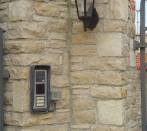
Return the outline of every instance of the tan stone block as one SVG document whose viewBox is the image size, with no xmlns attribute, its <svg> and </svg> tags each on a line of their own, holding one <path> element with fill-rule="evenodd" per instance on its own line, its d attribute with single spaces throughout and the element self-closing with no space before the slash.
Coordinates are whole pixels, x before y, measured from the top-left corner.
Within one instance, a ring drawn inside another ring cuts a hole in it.
<svg viewBox="0 0 147 131">
<path fill-rule="evenodd" d="M 22 129 L 19 127 L 9 126 L 5 126 L 4 129 L 4 131 L 20 131 Z"/>
<path fill-rule="evenodd" d="M 52 75 L 51 80 L 52 86 L 55 87 L 65 87 L 69 86 L 69 80 L 68 76 L 64 75 Z"/>
<path fill-rule="evenodd" d="M 96 40 L 97 36 L 95 34 L 91 33 L 84 32 L 82 33 L 74 34 L 72 37 L 72 43 L 75 44 L 92 44 L 96 43 Z"/>
<path fill-rule="evenodd" d="M 98 98 L 105 99 L 118 99 L 127 97 L 127 91 L 126 87 L 116 87 L 102 86 L 95 86 L 91 88 L 91 96 Z"/>
<path fill-rule="evenodd" d="M 111 0 L 109 4 L 105 10 L 105 17 L 109 19 L 117 19 L 128 20 L 128 0 L 121 1 L 117 0 Z"/>
<path fill-rule="evenodd" d="M 21 126 L 22 124 L 22 114 L 21 113 L 11 112 L 5 112 L 4 115 L 5 124 L 10 125 L 17 126 Z"/>
<path fill-rule="evenodd" d="M 109 32 L 122 32 L 122 33 L 126 32 L 127 28 L 126 24 L 127 26 L 127 23 L 126 22 L 119 20 L 104 20 L 104 31 Z"/>
<path fill-rule="evenodd" d="M 126 82 L 123 77 L 123 74 L 121 72 L 117 71 L 98 71 L 97 74 L 97 79 L 96 83 L 98 84 L 111 85 L 118 85 L 116 86 L 121 85 L 122 85 L 126 83 Z"/>
<path fill-rule="evenodd" d="M 40 131 L 68 131 L 68 127 L 65 125 L 56 125 L 54 126 L 48 126 L 41 129 Z"/>
<path fill-rule="evenodd" d="M 96 0 L 96 4 L 104 4 L 108 3 L 109 0 Z"/>
<path fill-rule="evenodd" d="M 104 57 L 90 56 L 86 56 L 88 57 L 84 57 L 82 62 L 79 64 L 84 64 L 82 65 L 86 68 L 84 69 L 91 69 L 106 70 L 126 70 L 126 69 L 128 65 L 126 63 L 127 60 L 124 58 L 117 58 L 113 57 L 115 58 L 111 57 L 112 58 L 108 57 Z"/>
<path fill-rule="evenodd" d="M 111 126 L 107 126 L 101 125 L 103 126 L 98 126 L 92 127 L 92 130 L 90 131 L 125 131 L 125 128 L 123 127 L 117 127 Z"/>
<path fill-rule="evenodd" d="M 97 52 L 99 56 L 122 56 L 122 53 L 123 49 L 122 51 L 123 43 L 123 35 L 120 33 L 108 33 L 104 34 L 100 33 L 97 35 Z"/>
<path fill-rule="evenodd" d="M 82 55 L 89 55 L 87 56 L 92 55 L 96 55 L 96 46 L 94 45 L 79 45 L 81 46 L 77 45 L 76 46 L 72 46 L 71 51 L 71 55 L 79 55 L 77 56 Z"/>
<path fill-rule="evenodd" d="M 13 92 L 12 90 L 13 94 L 13 102 L 12 107 L 13 105 L 13 111 L 20 112 L 29 111 L 30 109 L 30 95 L 29 91 L 30 93 L 29 86 L 29 82 L 27 81 L 17 81 L 13 82 L 12 86 L 13 88 Z"/>
<path fill-rule="evenodd" d="M 22 67 L 10 66 L 5 66 L 5 70 L 6 69 L 9 71 L 10 75 L 10 79 L 16 80 L 23 79 L 28 79 L 29 77 L 30 68 L 26 67 Z"/>
<path fill-rule="evenodd" d="M 51 2 L 47 3 L 35 2 L 34 6 L 36 13 L 36 14 L 44 16 L 48 16 L 52 17 L 50 16 L 55 17 L 63 17 L 63 18 L 67 17 L 68 13 L 67 15 L 67 7 L 62 5 L 56 4 L 55 2 L 53 3 Z"/>
<path fill-rule="evenodd" d="M 32 39 L 36 38 L 47 39 L 53 36 L 51 35 L 54 35 L 53 32 L 57 32 L 55 37 L 57 40 L 58 36 L 65 35 L 60 33 L 66 33 L 67 31 L 67 21 L 66 21 L 62 19 L 58 19 L 52 18 L 47 21 L 39 22 L 28 22 L 24 21 L 22 22 L 17 22 L 9 24 L 8 25 L 8 30 L 7 35 L 9 39 L 14 39 L 23 38 L 21 39 L 25 38 Z M 57 34 L 58 33 L 60 34 Z"/>
<path fill-rule="evenodd" d="M 60 100 L 56 102 L 56 106 L 57 110 L 65 109 L 69 109 L 70 105 L 70 93 L 69 88 L 62 88 L 61 91 L 61 99 Z M 53 89 L 52 87 L 51 90 Z"/>
<path fill-rule="evenodd" d="M 22 129 L 19 131 L 42 131 L 39 129 Z"/>
<path fill-rule="evenodd" d="M 40 125 L 44 124 L 42 125 L 47 124 L 55 124 L 57 122 L 54 114 L 52 113 L 38 114 L 34 115 L 36 114 L 32 114 L 29 112 L 27 113 L 23 113 L 22 116 L 22 125 L 25 126 L 29 126 Z"/>
<path fill-rule="evenodd" d="M 113 85 L 120 85 L 125 84 L 125 79 L 124 81 L 123 76 L 121 72 L 115 71 L 95 71 L 85 70 L 83 71 L 76 71 L 71 73 L 71 82 L 74 84 L 98 84 Z"/>
<path fill-rule="evenodd" d="M 111 100 L 107 101 L 99 101 L 98 104 L 98 118 L 100 122 L 100 123 L 105 124 L 119 125 L 123 125 L 124 121 L 125 114 L 124 113 L 124 101 L 122 100 Z"/>
<path fill-rule="evenodd" d="M 85 65 L 83 64 L 85 63 L 73 63 L 71 66 L 71 71 L 81 71 L 86 69 Z"/>
<path fill-rule="evenodd" d="M 32 1 L 26 0 L 21 0 L 17 1 L 14 1 L 9 3 L 9 20 L 11 21 L 24 20 L 28 20 L 30 19 L 32 14 L 33 14 Z"/>
<path fill-rule="evenodd" d="M 8 25 L 8 30 L 7 35 L 9 39 L 13 39 L 24 38 L 33 38 L 46 37 L 44 33 L 45 30 L 46 32 L 45 28 L 46 30 L 45 26 L 46 28 L 47 23 L 43 22 L 26 22 L 22 21 L 24 22 L 17 22 L 9 24 Z"/>
<path fill-rule="evenodd" d="M 77 124 L 72 124 L 71 127 L 72 129 L 79 130 L 81 129 L 82 131 L 82 129 L 85 130 L 89 129 L 91 126 L 91 124 L 81 123 Z"/>
<path fill-rule="evenodd" d="M 47 64 L 60 65 L 60 64 L 62 60 L 62 56 L 59 54 L 48 54 L 46 51 L 45 54 L 18 54 L 20 55 L 13 54 L 5 55 L 4 57 L 4 61 L 5 65 L 24 65 L 39 64 Z"/>
<path fill-rule="evenodd" d="M 86 71 L 81 71 L 71 72 L 71 82 L 74 84 L 89 84 L 96 83 L 97 79 L 97 72 L 93 71 L 88 71 L 84 70 Z"/>
<path fill-rule="evenodd" d="M 74 111 L 73 114 L 74 123 L 88 123 L 92 124 L 96 122 L 96 114 L 94 110 L 86 110 L 84 111 Z"/>
<path fill-rule="evenodd" d="M 96 104 L 94 100 L 90 98 L 86 97 L 75 97 L 77 98 L 73 98 L 73 110 L 82 110 L 95 109 L 96 108 Z"/>
<path fill-rule="evenodd" d="M 14 40 L 15 41 L 10 40 L 12 41 L 7 41 L 6 40 L 4 49 L 5 53 L 37 53 L 44 52 L 42 51 L 46 48 L 46 44 L 45 41 L 41 40 L 43 41 L 31 40 L 23 40 L 25 41 L 21 40 L 16 40 L 18 41 Z"/>
<path fill-rule="evenodd" d="M 69 112 L 67 111 L 61 112 L 57 112 L 56 110 L 56 113 L 52 113 L 38 114 L 31 114 L 30 112 L 26 113 L 23 113 L 22 116 L 22 124 L 23 126 L 27 126 L 42 125 L 56 124 L 60 124 L 67 123 L 69 122 Z"/>
<path fill-rule="evenodd" d="M 1 23 L 5 23 L 9 20 L 8 16 L 9 18 L 8 13 L 9 10 L 8 3 L 5 2 L 5 3 L 1 1 L 0 8 L 1 12 L 0 13 Z"/>
<path fill-rule="evenodd" d="M 6 105 L 12 105 L 13 101 L 12 100 L 13 97 L 12 92 L 6 91 L 5 91 L 4 96 L 4 101 Z"/>
<path fill-rule="evenodd" d="M 74 88 L 72 92 L 73 95 L 88 96 L 90 95 L 90 93 L 89 89 L 85 87 L 86 88 Z"/>
</svg>

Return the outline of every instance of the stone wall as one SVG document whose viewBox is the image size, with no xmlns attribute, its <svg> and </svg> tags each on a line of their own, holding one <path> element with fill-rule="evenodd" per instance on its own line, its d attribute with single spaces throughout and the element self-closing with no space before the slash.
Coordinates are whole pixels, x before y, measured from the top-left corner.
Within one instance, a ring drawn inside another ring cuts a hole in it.
<svg viewBox="0 0 147 131">
<path fill-rule="evenodd" d="M 139 131 L 138 126 L 138 114 L 137 95 L 136 91 L 139 90 L 137 81 L 138 77 L 131 62 L 133 58 L 130 54 L 134 54 L 132 47 L 134 35 L 134 15 L 129 8 L 129 0 L 96 0 L 96 7 L 100 17 L 99 25 L 92 31 L 83 32 L 83 23 L 78 20 L 74 4 L 74 0 L 53 0 L 49 1 L 41 0 L 1 0 L 0 11 L 0 15 L 1 27 L 6 30 L 5 37 L 5 45 L 4 49 L 5 53 L 4 60 L 4 67 L 9 70 L 11 76 L 9 81 L 6 83 L 5 102 L 5 130 L 8 131 L 110 131 Z M 29 76 L 30 66 L 36 64 L 46 64 L 51 65 L 52 69 L 51 78 L 51 88 L 56 89 L 62 92 L 62 99 L 57 102 L 57 111 L 44 114 L 32 114 L 30 111 L 30 80 Z"/>
</svg>

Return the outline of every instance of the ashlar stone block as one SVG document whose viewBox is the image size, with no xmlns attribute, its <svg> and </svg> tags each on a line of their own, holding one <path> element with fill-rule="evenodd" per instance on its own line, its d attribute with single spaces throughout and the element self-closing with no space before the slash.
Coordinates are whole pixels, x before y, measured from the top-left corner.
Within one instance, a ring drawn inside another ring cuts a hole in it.
<svg viewBox="0 0 147 131">
<path fill-rule="evenodd" d="M 106 101 L 99 101 L 97 107 L 98 105 L 98 118 L 100 122 L 100 123 L 105 124 L 118 125 L 120 126 L 124 124 L 124 116 L 125 118 L 124 109 L 124 101 L 122 100 L 110 100 Z"/>
<path fill-rule="evenodd" d="M 123 35 L 120 33 L 108 33 L 102 34 L 104 33 L 99 33 L 97 36 L 97 52 L 99 56 L 122 56 L 123 48 Z"/>
</svg>

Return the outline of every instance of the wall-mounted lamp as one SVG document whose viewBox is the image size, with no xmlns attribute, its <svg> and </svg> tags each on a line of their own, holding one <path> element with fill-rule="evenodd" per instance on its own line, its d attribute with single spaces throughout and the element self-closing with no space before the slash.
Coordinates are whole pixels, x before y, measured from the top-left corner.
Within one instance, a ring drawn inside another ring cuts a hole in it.
<svg viewBox="0 0 147 131">
<path fill-rule="evenodd" d="M 84 27 L 85 32 L 88 27 L 90 30 L 93 30 L 96 26 L 99 21 L 99 17 L 95 7 L 94 8 L 95 0 L 75 0 L 75 3 L 76 5 L 78 18 L 82 21 L 83 21 Z"/>
</svg>

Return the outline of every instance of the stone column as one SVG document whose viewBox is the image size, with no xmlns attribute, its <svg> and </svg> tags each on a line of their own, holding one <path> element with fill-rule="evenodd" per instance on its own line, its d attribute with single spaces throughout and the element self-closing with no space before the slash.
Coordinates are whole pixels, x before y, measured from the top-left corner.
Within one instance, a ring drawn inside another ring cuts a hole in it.
<svg viewBox="0 0 147 131">
<path fill-rule="evenodd" d="M 71 71 L 72 93 L 73 108 L 72 127 L 72 131 L 109 131 L 107 130 L 116 131 L 138 131 L 137 113 L 138 110 L 136 102 L 137 98 L 136 92 L 137 84 L 137 75 L 134 68 L 134 65 L 131 64 L 132 59 L 136 59 L 130 55 L 130 50 L 135 55 L 132 48 L 134 35 L 134 12 L 132 13 L 129 7 L 130 4 L 128 0 L 96 0 L 96 7 L 100 17 L 100 21 L 95 30 L 91 31 L 84 32 L 82 22 L 78 20 L 74 8 L 72 13 L 73 19 L 72 42 L 71 51 Z M 74 6 L 74 0 L 73 3 Z"/>
<path fill-rule="evenodd" d="M 136 90 L 139 90 L 138 81 L 138 75 L 132 63 L 134 53 L 132 49 L 134 34 L 134 18 L 129 8 L 129 0 L 96 0 L 96 7 L 99 14 L 100 20 L 96 28 L 92 31 L 88 30 L 84 33 L 83 24 L 77 18 L 76 10 L 74 0 L 0 0 L 0 27 L 6 30 L 5 37 L 5 46 L 4 67 L 9 70 L 11 76 L 9 81 L 6 83 L 5 102 L 5 130 L 8 131 L 111 131 L 139 131 L 137 118 L 138 108 L 136 102 L 138 98 Z M 30 66 L 36 64 L 44 64 L 51 65 L 52 69 L 51 76 L 51 88 L 59 90 L 62 92 L 62 99 L 57 102 L 57 111 L 44 114 L 32 114 L 30 111 L 30 74 L 29 76 Z"/>
</svg>

